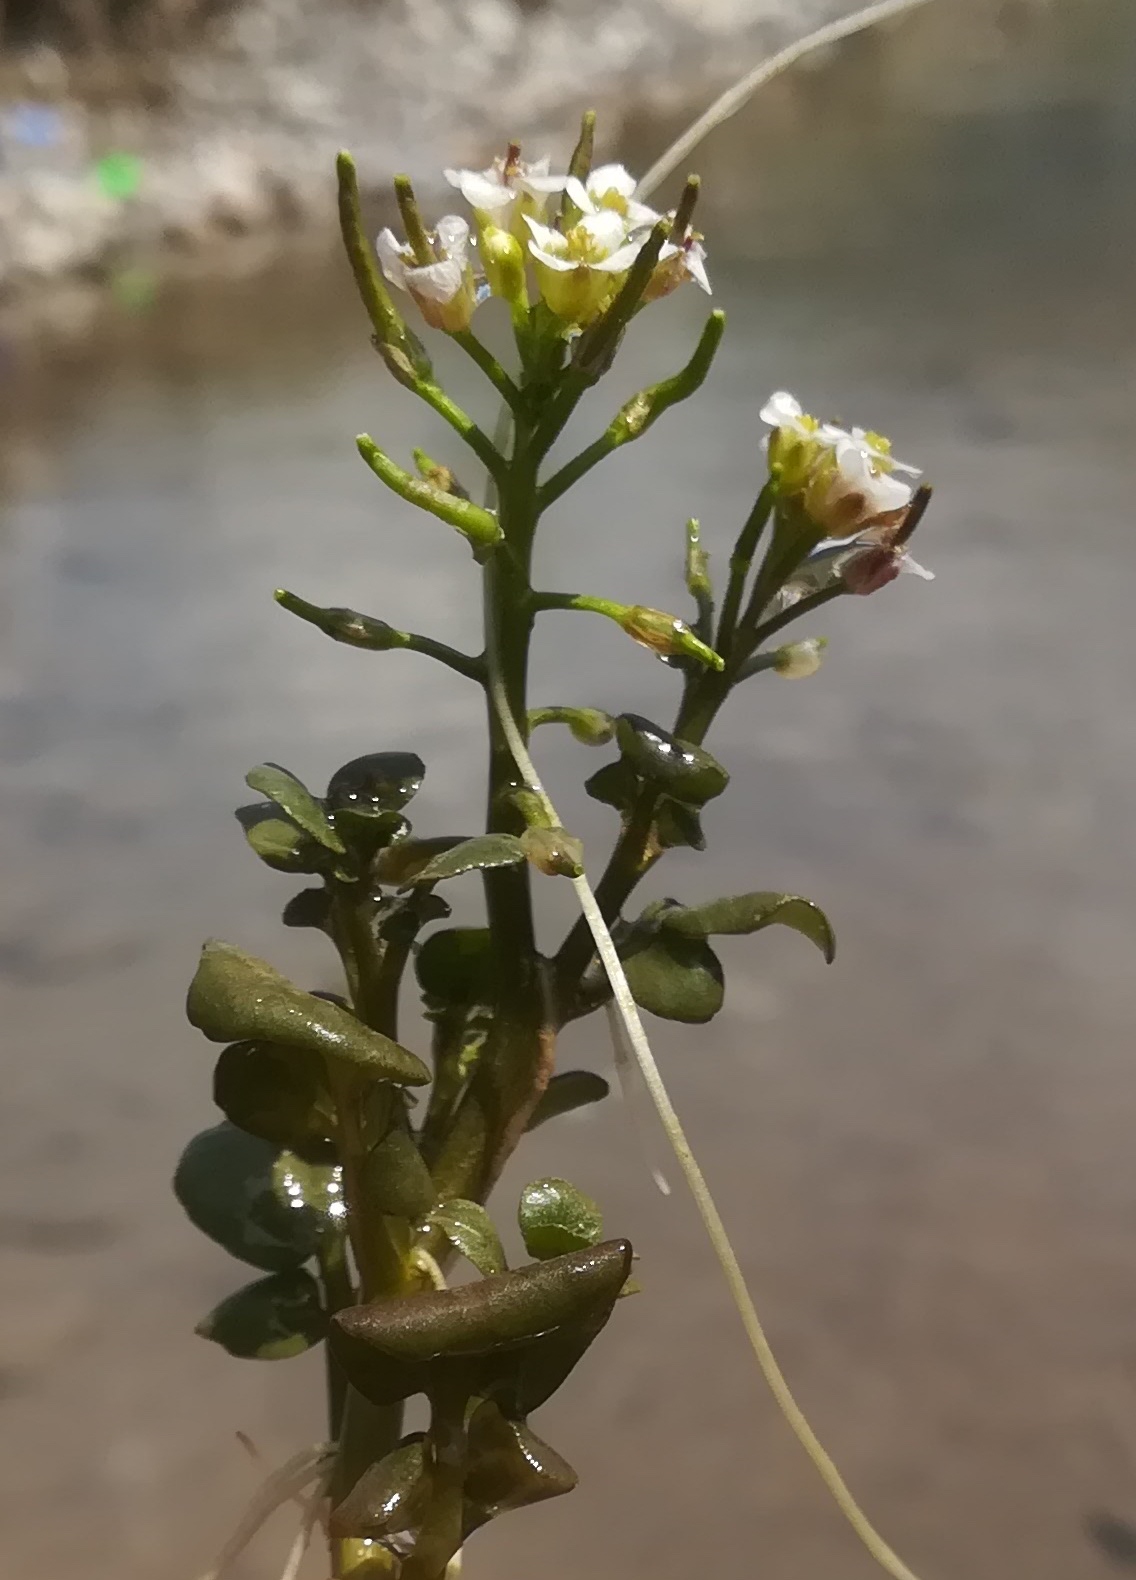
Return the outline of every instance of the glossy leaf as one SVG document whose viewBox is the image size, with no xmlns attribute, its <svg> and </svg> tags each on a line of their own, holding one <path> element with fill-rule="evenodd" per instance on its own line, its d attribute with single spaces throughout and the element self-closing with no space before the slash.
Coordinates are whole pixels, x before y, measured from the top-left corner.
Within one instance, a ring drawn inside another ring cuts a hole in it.
<svg viewBox="0 0 1136 1580">
<path fill-rule="evenodd" d="M 477 1528 L 500 1514 L 568 1493 L 577 1485 L 578 1477 L 566 1460 L 539 1438 L 525 1422 L 506 1419 L 494 1402 L 485 1400 L 475 1408 L 467 1427 L 467 1466 L 465 1489 L 467 1531 Z"/>
<path fill-rule="evenodd" d="M 400 1217 L 416 1222 L 431 1208 L 437 1194 L 429 1171 L 411 1135 L 396 1126 L 368 1153 L 363 1166 L 363 1180 L 368 1203 L 384 1214 Z"/>
<path fill-rule="evenodd" d="M 436 856 L 465 843 L 465 836 L 438 836 L 422 839 L 411 837 L 379 851 L 373 871 L 376 878 L 383 885 L 398 886 L 409 884 Z"/>
<path fill-rule="evenodd" d="M 604 765 L 585 782 L 585 791 L 592 798 L 625 814 L 629 812 L 642 789 L 642 782 L 622 758 Z"/>
<path fill-rule="evenodd" d="M 532 1182 L 522 1190 L 518 1210 L 518 1221 L 526 1248 L 533 1257 L 542 1261 L 596 1244 L 602 1238 L 603 1224 L 602 1214 L 596 1202 L 566 1180 L 550 1177 Z"/>
<path fill-rule="evenodd" d="M 706 849 L 706 839 L 702 828 L 699 811 L 693 807 L 667 797 L 662 799 L 655 820 L 655 833 L 662 849 L 689 848 L 699 851 Z"/>
<path fill-rule="evenodd" d="M 639 715 L 623 714 L 616 721 L 616 739 L 625 761 L 636 774 L 685 805 L 699 806 L 721 794 L 729 783 L 729 774 L 709 753 L 699 746 L 682 740 Z"/>
<path fill-rule="evenodd" d="M 437 1006 L 463 1007 L 490 1001 L 492 956 L 491 937 L 487 928 L 451 928 L 437 931 L 424 940 L 416 955 L 415 970 L 419 985 L 427 1002 Z"/>
<path fill-rule="evenodd" d="M 315 1253 L 323 1221 L 319 1215 L 303 1207 L 294 1210 L 281 1203 L 274 1176 L 281 1149 L 224 1122 L 195 1136 L 183 1151 L 172 1182 L 176 1196 L 193 1225 L 239 1260 L 270 1272 L 296 1267 Z"/>
<path fill-rule="evenodd" d="M 334 816 L 345 810 L 372 815 L 401 811 L 421 788 L 426 770 L 421 758 L 410 752 L 381 752 L 358 757 L 345 764 L 335 772 L 328 785 L 327 804 Z"/>
<path fill-rule="evenodd" d="M 288 820 L 282 817 L 271 803 L 266 802 L 237 808 L 235 814 L 244 831 L 247 842 L 257 856 L 274 871 L 298 874 L 320 873 L 329 863 L 328 854 L 322 846 Z"/>
<path fill-rule="evenodd" d="M 407 1437 L 393 1450 L 365 1471 L 345 1498 L 331 1510 L 328 1533 L 335 1539 L 378 1539 L 396 1532 L 416 1534 L 427 1511 L 432 1493 L 432 1482 L 427 1472 L 423 1434 L 417 1433 Z"/>
<path fill-rule="evenodd" d="M 318 1221 L 322 1229 L 327 1229 L 329 1222 L 342 1221 L 346 1212 L 342 1181 L 342 1168 L 332 1160 L 312 1160 L 303 1158 L 291 1150 L 280 1151 L 272 1167 L 272 1188 L 280 1205 L 290 1212 L 302 1212 Z"/>
<path fill-rule="evenodd" d="M 522 841 L 516 836 L 503 833 L 492 833 L 472 837 L 437 855 L 409 881 L 417 884 L 432 883 L 459 876 L 472 870 L 481 870 L 516 864 L 526 859 Z"/>
<path fill-rule="evenodd" d="M 320 803 L 294 774 L 276 764 L 266 763 L 251 770 L 246 776 L 246 784 L 281 808 L 289 819 L 327 849 L 336 854 L 345 854 L 345 847 Z"/>
<path fill-rule="evenodd" d="M 336 1116 L 319 1061 L 303 1058 L 267 1042 L 241 1041 L 224 1048 L 214 1069 L 213 1096 L 217 1105 L 233 1124 L 260 1139 L 301 1150 L 327 1150 L 335 1133 Z"/>
<path fill-rule="evenodd" d="M 724 978 L 720 963 L 709 945 L 702 938 L 690 938 L 663 929 L 644 946 L 628 953 L 624 963 L 628 983 L 637 1005 L 663 1018 L 693 1024 L 708 1022 L 723 1006 Z"/>
<path fill-rule="evenodd" d="M 662 925 L 669 931 L 696 938 L 712 935 L 748 935 L 774 924 L 784 925 L 797 931 L 814 943 L 830 964 L 834 957 L 836 944 L 833 930 L 824 912 L 812 902 L 799 896 L 767 891 L 761 891 L 716 900 L 692 907 L 675 907 L 662 920 Z"/>
<path fill-rule="evenodd" d="M 527 1126 L 530 1131 L 554 1118 L 605 1098 L 610 1092 L 609 1084 L 604 1078 L 590 1071 L 574 1070 L 561 1073 L 553 1076 L 533 1111 Z"/>
<path fill-rule="evenodd" d="M 332 1322 L 329 1338 L 334 1353 L 354 1387 L 375 1404 L 388 1404 L 441 1387 L 464 1388 L 472 1394 L 497 1398 L 506 1414 L 517 1418 L 536 1408 L 556 1390 L 606 1322 L 631 1268 L 631 1246 L 625 1241 L 615 1241 L 447 1290 L 386 1299 L 340 1311 Z"/>
<path fill-rule="evenodd" d="M 225 1299 L 196 1326 L 197 1334 L 221 1345 L 229 1354 L 239 1358 L 270 1360 L 292 1358 L 320 1342 L 326 1334 L 327 1320 L 316 1281 L 305 1270 L 294 1269 L 248 1284 Z"/>
<path fill-rule="evenodd" d="M 437 1205 L 428 1213 L 427 1222 L 441 1231 L 454 1247 L 485 1275 L 504 1273 L 508 1265 L 498 1233 L 487 1210 L 476 1202 L 460 1198 L 452 1198 Z"/>
<path fill-rule="evenodd" d="M 358 1066 L 374 1077 L 406 1084 L 426 1084 L 431 1077 L 427 1068 L 413 1053 L 365 1025 L 342 1006 L 297 988 L 265 962 L 227 944 L 213 940 L 206 944 L 186 1001 L 189 1021 L 213 1041 L 266 1040 L 295 1051 L 319 1054 Z"/>
<path fill-rule="evenodd" d="M 338 811 L 335 816 L 335 826 L 353 854 L 364 861 L 370 861 L 377 852 L 409 836 L 411 825 L 407 819 L 397 812 L 370 812 L 348 807 Z"/>
<path fill-rule="evenodd" d="M 545 875 L 575 878 L 583 874 L 583 843 L 561 827 L 549 827 L 529 826 L 521 837 L 521 844 L 530 863 Z"/>
</svg>

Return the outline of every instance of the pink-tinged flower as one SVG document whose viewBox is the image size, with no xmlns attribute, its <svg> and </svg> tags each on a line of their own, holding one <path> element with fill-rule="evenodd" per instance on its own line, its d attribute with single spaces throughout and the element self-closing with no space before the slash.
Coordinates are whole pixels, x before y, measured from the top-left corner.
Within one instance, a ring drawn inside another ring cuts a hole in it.
<svg viewBox="0 0 1136 1580">
<path fill-rule="evenodd" d="M 388 227 L 377 238 L 376 249 L 384 276 L 394 285 L 412 294 L 426 322 L 433 327 L 453 333 L 468 328 L 477 300 L 476 286 L 468 255 L 470 234 L 468 222 L 459 216 L 448 215 L 439 220 L 430 242 L 434 256 L 432 262 L 420 264 L 409 244 L 400 241 Z"/>
<path fill-rule="evenodd" d="M 446 180 L 459 190 L 472 209 L 479 229 L 490 226 L 514 232 L 523 241 L 527 239 L 524 233 L 523 217 L 543 219 L 549 196 L 563 191 L 570 178 L 549 174 L 550 159 L 546 156 L 536 161 L 527 162 L 520 159 L 520 145 L 512 144 L 504 157 L 498 157 L 486 170 L 446 169 L 443 173 Z"/>
<path fill-rule="evenodd" d="M 561 233 L 525 216 L 530 235 L 529 252 L 533 259 L 541 295 L 554 314 L 571 323 L 583 326 L 596 317 L 615 293 L 641 248 L 642 241 L 628 241 L 625 219 L 609 208 L 585 215 Z"/>
<path fill-rule="evenodd" d="M 705 265 L 706 254 L 699 234 L 689 227 L 683 239 L 678 243 L 668 240 L 663 246 L 656 266 L 644 294 L 644 301 L 653 301 L 669 295 L 687 280 L 693 280 L 707 295 L 712 294 L 711 287 Z"/>
<path fill-rule="evenodd" d="M 914 574 L 925 580 L 934 580 L 934 573 L 917 563 L 903 547 L 878 544 L 860 549 L 842 563 L 841 578 L 848 591 L 861 595 L 869 595 L 896 579 L 903 572 Z"/>
</svg>

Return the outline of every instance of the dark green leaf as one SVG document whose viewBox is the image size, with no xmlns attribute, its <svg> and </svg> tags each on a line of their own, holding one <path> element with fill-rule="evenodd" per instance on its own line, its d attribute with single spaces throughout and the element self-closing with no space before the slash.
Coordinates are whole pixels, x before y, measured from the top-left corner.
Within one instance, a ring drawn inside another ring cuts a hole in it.
<svg viewBox="0 0 1136 1580">
<path fill-rule="evenodd" d="M 325 932 L 329 932 L 331 899 L 325 888 L 310 888 L 301 891 L 292 897 L 283 909 L 282 920 L 284 925 L 293 928 L 311 928 Z"/>
<path fill-rule="evenodd" d="M 677 907 L 667 913 L 661 923 L 666 929 L 693 938 L 715 935 L 751 934 L 771 925 L 778 924 L 793 928 L 815 944 L 830 964 L 834 957 L 836 945 L 832 927 L 823 911 L 811 901 L 798 896 L 768 891 L 761 891 L 716 900 L 692 907 Z"/>
<path fill-rule="evenodd" d="M 518 1221 L 528 1254 L 542 1261 L 596 1244 L 601 1239 L 603 1227 L 602 1214 L 596 1202 L 566 1180 L 555 1178 L 545 1178 L 532 1182 L 523 1189 L 518 1207 Z"/>
<path fill-rule="evenodd" d="M 273 1174 L 281 1153 L 277 1147 L 224 1122 L 197 1135 L 188 1143 L 177 1165 L 173 1185 L 178 1200 L 195 1227 L 240 1260 L 270 1272 L 298 1266 L 314 1254 L 322 1225 L 321 1216 L 308 1210 L 287 1208 L 279 1199 Z"/>
<path fill-rule="evenodd" d="M 405 1084 L 426 1084 L 431 1077 L 427 1068 L 413 1053 L 368 1027 L 343 1007 L 298 989 L 266 963 L 228 944 L 212 941 L 206 944 L 186 1001 L 189 1021 L 213 1041 L 264 1040 L 301 1052 L 316 1053 L 360 1067 L 373 1076 Z"/>
<path fill-rule="evenodd" d="M 195 1327 L 198 1334 L 217 1343 L 234 1357 L 272 1360 L 288 1358 L 300 1354 L 322 1340 L 326 1333 L 327 1321 L 316 1282 L 306 1271 L 295 1269 L 250 1283 L 225 1299 Z"/>
<path fill-rule="evenodd" d="M 214 1070 L 213 1100 L 231 1122 L 241 1129 L 264 1140 L 303 1151 L 326 1151 L 335 1133 L 336 1116 L 319 1061 L 298 1056 L 266 1042 L 242 1041 L 223 1049 Z"/>
<path fill-rule="evenodd" d="M 573 1468 L 522 1421 L 506 1420 L 497 1405 L 487 1400 L 478 1405 L 469 1421 L 465 1488 L 467 1529 L 475 1529 L 503 1513 L 570 1492 L 579 1480 Z"/>
<path fill-rule="evenodd" d="M 526 859 L 521 840 L 516 836 L 503 833 L 477 835 L 437 855 L 409 881 L 420 884 L 437 882 L 461 875 L 472 870 L 481 870 L 520 863 Z"/>
<path fill-rule="evenodd" d="M 492 954 L 490 932 L 484 928 L 451 928 L 435 932 L 423 942 L 417 953 L 415 963 L 416 976 L 424 997 L 431 1005 L 461 1007 L 490 1002 Z"/>
<path fill-rule="evenodd" d="M 698 809 L 669 798 L 663 798 L 656 815 L 655 830 L 660 846 L 664 849 L 684 847 L 702 851 L 707 847 Z"/>
<path fill-rule="evenodd" d="M 637 1005 L 663 1018 L 695 1024 L 708 1022 L 721 1008 L 724 995 L 724 979 L 720 962 L 704 939 L 688 937 L 662 930 L 644 946 L 627 955 L 624 964 L 629 985 Z"/>
<path fill-rule="evenodd" d="M 722 793 L 729 781 L 729 773 L 701 746 L 682 740 L 641 716 L 625 713 L 616 720 L 616 737 L 624 760 L 637 775 L 679 801 L 692 806 L 699 806 Z"/>
<path fill-rule="evenodd" d="M 328 863 L 328 854 L 321 845 L 280 815 L 272 804 L 265 802 L 237 808 L 235 814 L 243 829 L 249 845 L 262 861 L 274 870 L 288 873 L 307 874 L 321 872 Z"/>
<path fill-rule="evenodd" d="M 327 803 L 334 816 L 345 810 L 369 814 L 400 811 L 420 789 L 425 773 L 425 765 L 416 754 L 405 752 L 386 752 L 366 755 L 352 760 L 337 770 L 328 784 Z"/>
<path fill-rule="evenodd" d="M 435 857 L 464 843 L 466 836 L 438 836 L 424 839 L 408 838 L 380 851 L 375 861 L 374 874 L 379 883 L 392 886 L 404 885 L 413 880 Z"/>
<path fill-rule="evenodd" d="M 428 1215 L 427 1221 L 434 1226 L 481 1272 L 486 1275 L 503 1273 L 507 1266 L 504 1251 L 497 1231 L 486 1209 L 478 1203 L 460 1198 L 452 1198 L 435 1206 Z"/>
<path fill-rule="evenodd" d="M 368 1153 L 364 1163 L 364 1185 L 368 1201 L 380 1212 L 417 1222 L 433 1205 L 436 1193 L 430 1173 L 413 1139 L 405 1130 L 396 1127 L 389 1130 L 385 1137 Z"/>
<path fill-rule="evenodd" d="M 613 807 L 625 815 L 630 811 L 642 788 L 642 782 L 622 758 L 603 766 L 587 780 L 584 787 L 587 794 L 597 801 Z"/>
<path fill-rule="evenodd" d="M 365 1471 L 345 1498 L 331 1510 L 328 1533 L 335 1539 L 376 1540 L 396 1532 L 416 1534 L 428 1508 L 432 1493 L 432 1482 L 426 1471 L 423 1433 L 406 1437 L 395 1449 Z"/>
<path fill-rule="evenodd" d="M 553 1076 L 533 1111 L 527 1126 L 530 1131 L 556 1117 L 605 1098 L 610 1092 L 608 1081 L 591 1071 L 573 1070 Z"/>
<path fill-rule="evenodd" d="M 607 1320 L 630 1271 L 632 1247 L 625 1241 L 615 1241 L 451 1289 L 385 1299 L 342 1311 L 333 1319 L 329 1336 L 333 1351 L 354 1387 L 375 1404 L 387 1404 L 443 1386 L 460 1386 L 484 1397 L 497 1397 L 504 1411 L 515 1419 L 538 1407 L 559 1386 Z"/>
<path fill-rule="evenodd" d="M 341 1223 L 345 1214 L 341 1167 L 333 1161 L 325 1160 L 315 1161 L 304 1159 L 291 1150 L 283 1150 L 277 1157 L 272 1168 L 272 1187 L 278 1201 L 286 1210 L 314 1216 L 324 1229 L 332 1223 Z"/>
<path fill-rule="evenodd" d="M 327 849 L 337 854 L 345 854 L 345 848 L 341 838 L 336 832 L 322 806 L 300 781 L 287 770 L 273 763 L 266 763 L 255 768 L 246 775 L 246 782 L 250 788 L 265 796 L 283 810 L 289 819 Z"/>
<path fill-rule="evenodd" d="M 346 807 L 335 813 L 335 827 L 354 854 L 363 861 L 370 861 L 377 852 L 408 837 L 411 827 L 407 819 L 399 813 L 391 811 L 369 811 Z"/>
</svg>

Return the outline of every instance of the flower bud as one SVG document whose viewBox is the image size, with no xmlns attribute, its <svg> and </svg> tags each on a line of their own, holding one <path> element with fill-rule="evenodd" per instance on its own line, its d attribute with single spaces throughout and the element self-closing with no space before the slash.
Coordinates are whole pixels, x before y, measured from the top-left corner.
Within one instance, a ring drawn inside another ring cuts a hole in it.
<svg viewBox="0 0 1136 1580">
<path fill-rule="evenodd" d="M 510 232 L 493 225 L 484 225 L 479 238 L 480 253 L 491 294 L 501 298 L 513 306 L 527 307 L 524 248 L 518 238 Z"/>
<path fill-rule="evenodd" d="M 529 861 L 540 871 L 548 875 L 557 875 L 575 878 L 583 874 L 583 843 L 561 827 L 541 827 L 529 826 L 521 836 L 521 844 Z"/>
<path fill-rule="evenodd" d="M 695 634 L 686 622 L 671 614 L 644 606 L 634 606 L 625 609 L 618 618 L 620 626 L 632 639 L 664 658 L 687 656 L 696 658 L 708 666 L 718 670 L 724 669 L 724 660 Z"/>
<path fill-rule="evenodd" d="M 808 678 L 819 670 L 827 640 L 822 638 L 804 640 L 780 647 L 773 655 L 773 668 L 778 675 L 788 679 Z"/>
<path fill-rule="evenodd" d="M 885 545 L 868 548 L 852 557 L 843 567 L 842 580 L 848 591 L 860 595 L 871 595 L 897 578 L 902 568 L 903 553 Z"/>
</svg>

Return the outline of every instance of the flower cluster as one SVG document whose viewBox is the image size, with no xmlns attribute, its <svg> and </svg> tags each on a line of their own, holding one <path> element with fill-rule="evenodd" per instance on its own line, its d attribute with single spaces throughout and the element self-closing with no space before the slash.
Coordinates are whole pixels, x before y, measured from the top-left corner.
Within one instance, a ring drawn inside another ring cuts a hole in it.
<svg viewBox="0 0 1136 1580">
<path fill-rule="evenodd" d="M 904 546 L 915 490 L 896 473 L 917 477 L 920 470 L 894 458 L 888 438 L 860 427 L 848 429 L 834 423 L 823 423 L 804 411 L 799 401 L 786 391 L 777 391 L 768 399 L 759 416 L 774 430 L 767 440 L 770 477 L 779 499 L 799 505 L 812 523 L 824 532 L 824 540 L 808 559 L 800 577 L 804 581 L 822 569 L 828 577 L 839 573 L 850 590 L 863 593 L 875 591 L 904 570 L 929 580 L 934 576 L 911 558 Z"/>
<path fill-rule="evenodd" d="M 471 259 L 472 240 L 469 223 L 455 214 L 442 217 L 432 233 L 424 229 L 411 199 L 404 203 L 405 183 L 399 197 L 409 240 L 401 242 L 388 227 L 377 240 L 378 259 L 388 281 L 412 295 L 429 325 L 454 333 L 468 328 L 476 305 L 491 294 L 507 299 L 515 313 L 529 311 L 527 267 L 545 306 L 569 333 L 594 321 L 613 299 L 655 226 L 666 218 L 671 228 L 643 294 L 645 303 L 666 296 L 688 279 L 710 293 L 701 236 L 683 219 L 658 213 L 636 198 L 636 179 L 620 164 L 601 165 L 583 176 L 550 174 L 548 158 L 530 163 L 521 159 L 519 146 L 514 144 L 486 170 L 448 169 L 443 173 L 472 209 L 479 266 Z"/>
</svg>

